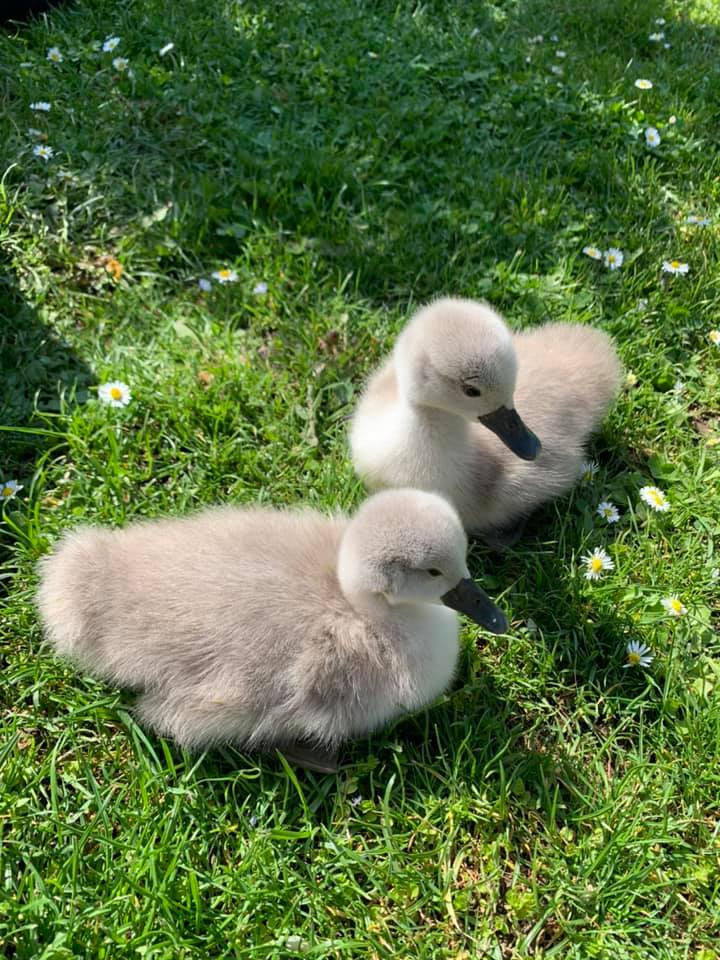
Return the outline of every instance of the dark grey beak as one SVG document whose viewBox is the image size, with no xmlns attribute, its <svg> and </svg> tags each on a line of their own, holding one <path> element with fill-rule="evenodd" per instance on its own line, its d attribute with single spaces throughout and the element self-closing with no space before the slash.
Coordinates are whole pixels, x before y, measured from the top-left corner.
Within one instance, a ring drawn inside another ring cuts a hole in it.
<svg viewBox="0 0 720 960">
<path fill-rule="evenodd" d="M 540 440 L 525 425 L 516 410 L 502 406 L 488 414 L 479 417 L 478 420 L 486 427 L 496 434 L 499 438 L 511 451 L 524 460 L 529 461 L 535 460 L 541 449 Z"/>
<path fill-rule="evenodd" d="M 464 578 L 456 586 L 441 597 L 442 603 L 447 606 L 464 614 L 481 626 L 493 633 L 501 634 L 507 632 L 508 624 L 506 616 L 490 599 L 480 587 L 471 578 Z"/>
</svg>

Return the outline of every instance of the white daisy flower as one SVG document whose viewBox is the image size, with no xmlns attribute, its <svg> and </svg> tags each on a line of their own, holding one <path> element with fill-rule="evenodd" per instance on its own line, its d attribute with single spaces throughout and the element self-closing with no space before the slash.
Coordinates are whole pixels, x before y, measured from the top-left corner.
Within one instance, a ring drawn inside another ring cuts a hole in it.
<svg viewBox="0 0 720 960">
<path fill-rule="evenodd" d="M 661 603 L 663 607 L 670 616 L 677 618 L 684 616 L 687 612 L 687 609 L 683 603 L 675 595 L 670 597 L 661 599 Z"/>
<path fill-rule="evenodd" d="M 9 500 L 15 496 L 16 496 L 19 490 L 23 489 L 23 486 L 18 483 L 17 480 L 12 479 L 0 482 L 0 500 L 5 501 Z"/>
<path fill-rule="evenodd" d="M 638 78 L 634 83 L 635 87 L 641 90 L 648 90 L 653 88 L 653 84 L 650 80 L 642 78 Z"/>
<path fill-rule="evenodd" d="M 596 513 L 610 525 L 619 521 L 619 512 L 617 507 L 610 501 L 602 501 L 597 508 Z"/>
<path fill-rule="evenodd" d="M 626 654 L 627 662 L 623 665 L 624 668 L 637 667 L 647 668 L 651 664 L 654 658 L 649 648 L 644 643 L 634 640 L 628 643 L 626 649 Z"/>
<path fill-rule="evenodd" d="M 554 34 L 550 35 L 550 42 L 555 43 L 559 42 L 559 38 L 557 34 Z"/>
<path fill-rule="evenodd" d="M 604 255 L 604 264 L 611 270 L 618 270 L 622 265 L 624 258 L 623 252 L 616 248 L 609 248 Z"/>
<path fill-rule="evenodd" d="M 720 330 L 715 329 L 708 332 L 708 339 L 716 346 L 720 346 Z"/>
<path fill-rule="evenodd" d="M 116 36 L 112 36 L 105 39 L 102 48 L 103 52 L 113 52 L 120 43 L 120 38 Z"/>
<path fill-rule="evenodd" d="M 579 474 L 579 479 L 581 483 L 591 483 L 599 469 L 598 463 L 593 460 L 589 460 L 582 463 Z"/>
<path fill-rule="evenodd" d="M 666 42 L 662 44 L 664 49 L 669 49 L 671 48 L 671 44 L 669 42 Z"/>
<path fill-rule="evenodd" d="M 641 488 L 639 492 L 641 499 L 656 512 L 666 512 L 670 510 L 670 504 L 662 490 L 656 486 L 649 485 Z"/>
<path fill-rule="evenodd" d="M 644 132 L 645 140 L 648 147 L 654 148 L 660 145 L 661 141 L 661 138 L 658 131 L 655 127 L 647 127 Z"/>
<path fill-rule="evenodd" d="M 629 388 L 636 386 L 638 382 L 638 378 L 636 374 L 630 369 L 626 375 L 625 381 L 625 385 Z"/>
<path fill-rule="evenodd" d="M 566 51 L 562 50 L 556 50 L 555 55 L 558 58 L 564 59 L 567 55 Z"/>
<path fill-rule="evenodd" d="M 703 226 L 709 226 L 711 222 L 709 218 L 705 217 L 701 217 L 697 215 L 691 214 L 685 218 L 685 223 L 690 225 Z"/>
<path fill-rule="evenodd" d="M 224 268 L 212 273 L 212 277 L 222 284 L 236 282 L 238 278 L 236 271 L 228 268 Z"/>
<path fill-rule="evenodd" d="M 663 26 L 667 23 L 666 22 L 665 18 L 661 17 L 655 19 L 655 24 L 658 26 Z"/>
<path fill-rule="evenodd" d="M 46 101 L 38 101 L 29 104 L 30 109 L 34 111 L 49 112 L 51 109 L 51 103 Z"/>
<path fill-rule="evenodd" d="M 677 118 L 675 115 L 671 115 L 668 120 L 669 125 L 675 125 L 677 122 Z"/>
<path fill-rule="evenodd" d="M 544 35 L 537 35 L 530 38 L 528 42 L 531 44 L 539 44 L 544 42 Z"/>
<path fill-rule="evenodd" d="M 268 286 L 266 282 L 261 281 L 257 283 L 253 289 L 253 293 L 256 295 L 262 295 L 266 294 L 268 290 Z"/>
<path fill-rule="evenodd" d="M 689 270 L 689 265 L 676 259 L 670 260 L 663 261 L 662 268 L 663 271 L 671 274 L 687 274 Z"/>
<path fill-rule="evenodd" d="M 41 158 L 46 161 L 50 159 L 53 155 L 53 151 L 52 147 L 43 144 L 41 145 L 36 145 L 33 149 L 33 154 Z"/>
<path fill-rule="evenodd" d="M 112 60 L 112 65 L 115 70 L 119 72 L 127 71 L 129 64 L 128 59 L 123 57 L 117 57 Z"/>
<path fill-rule="evenodd" d="M 123 407 L 128 405 L 132 398 L 129 386 L 125 383 L 120 381 L 111 381 L 101 385 L 98 390 L 98 395 L 99 399 L 113 407 Z"/>
<path fill-rule="evenodd" d="M 62 63 L 64 58 L 60 50 L 57 46 L 55 46 L 48 49 L 46 59 L 54 63 Z"/>
<path fill-rule="evenodd" d="M 169 42 L 162 47 L 159 51 L 159 56 L 163 57 L 173 49 L 175 45 L 173 42 Z"/>
<path fill-rule="evenodd" d="M 594 260 L 601 260 L 603 256 L 602 251 L 598 248 L 592 245 L 586 245 L 582 250 L 583 254 Z"/>
<path fill-rule="evenodd" d="M 561 66 L 557 65 L 552 65 L 550 68 L 551 72 L 555 75 L 559 76 L 563 75 L 563 69 Z"/>
<path fill-rule="evenodd" d="M 604 549 L 599 547 L 594 549 L 592 553 L 587 554 L 581 557 L 581 561 L 585 566 L 585 578 L 589 580 L 598 580 L 602 578 L 605 572 L 614 569 L 614 563 L 610 557 Z"/>
<path fill-rule="evenodd" d="M 651 42 L 661 42 L 664 40 L 665 36 L 664 32 L 660 31 L 661 32 L 655 32 L 650 34 L 648 38 Z"/>
<path fill-rule="evenodd" d="M 212 285 L 211 281 L 205 278 L 200 278 L 198 281 L 198 285 L 200 289 L 204 292 L 208 292 L 212 290 Z"/>
</svg>

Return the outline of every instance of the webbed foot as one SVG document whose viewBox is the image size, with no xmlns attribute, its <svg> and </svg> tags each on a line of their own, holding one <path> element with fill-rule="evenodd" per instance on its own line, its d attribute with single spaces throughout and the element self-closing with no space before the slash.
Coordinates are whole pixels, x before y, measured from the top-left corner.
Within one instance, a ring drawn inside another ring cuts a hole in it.
<svg viewBox="0 0 720 960">
<path fill-rule="evenodd" d="M 337 773 L 339 761 L 339 749 L 313 746 L 298 742 L 279 748 L 279 750 L 290 765 L 311 771 L 326 774 Z"/>
</svg>

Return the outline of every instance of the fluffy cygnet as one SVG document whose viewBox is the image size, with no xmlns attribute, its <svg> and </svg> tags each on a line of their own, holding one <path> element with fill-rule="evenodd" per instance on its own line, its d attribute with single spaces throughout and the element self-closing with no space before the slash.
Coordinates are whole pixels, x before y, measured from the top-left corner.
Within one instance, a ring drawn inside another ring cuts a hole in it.
<svg viewBox="0 0 720 960">
<path fill-rule="evenodd" d="M 567 491 L 578 478 L 587 438 L 603 419 L 619 388 L 620 367 L 613 343 L 605 333 L 584 325 L 554 323 L 513 334 L 492 307 L 476 301 L 445 297 L 425 307 L 413 316 L 397 339 L 393 353 L 370 380 L 354 414 L 350 438 L 354 465 L 370 489 L 411 486 L 442 494 L 455 504 L 468 532 L 496 546 L 506 546 L 518 539 L 527 516 L 539 505 Z"/>
<path fill-rule="evenodd" d="M 447 687 L 453 677 L 458 651 L 458 609 L 493 632 L 505 632 L 507 619 L 468 576 L 465 533 L 455 509 L 442 497 L 414 490 L 392 490 L 370 497 L 352 518 L 328 517 L 310 509 L 289 511 L 255 508 L 215 508 L 187 518 L 137 523 L 119 530 L 84 527 L 68 534 L 42 563 L 38 603 L 48 638 L 55 650 L 98 678 L 140 691 L 135 708 L 142 722 L 190 749 L 231 742 L 252 748 L 283 748 L 289 758 L 313 769 L 334 770 L 336 749 L 343 740 L 370 732 L 403 713 L 425 707 Z"/>
</svg>

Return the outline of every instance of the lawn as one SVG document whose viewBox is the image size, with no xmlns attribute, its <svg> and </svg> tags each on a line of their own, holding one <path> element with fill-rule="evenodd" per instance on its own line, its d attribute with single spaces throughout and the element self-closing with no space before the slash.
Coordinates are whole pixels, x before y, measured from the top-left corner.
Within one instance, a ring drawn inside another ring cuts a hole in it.
<svg viewBox="0 0 720 960">
<path fill-rule="evenodd" d="M 720 641 L 718 637 L 720 500 L 719 240 L 720 11 L 713 0 L 427 2 L 78 0 L 30 26 L 0 34 L 0 312 L 0 481 L 22 485 L 0 505 L 0 710 L 0 948 L 12 960 L 282 958 L 659 958 L 712 960 L 720 927 Z M 596 325 L 615 336 L 628 379 L 590 454 L 598 469 L 566 498 L 537 513 L 520 545 L 500 557 L 474 543 L 470 569 L 512 617 L 508 636 L 479 635 L 467 624 L 456 684 L 438 704 L 347 750 L 337 777 L 294 772 L 279 760 L 223 749 L 195 757 L 147 734 L 133 722 L 129 695 L 83 677 L 44 650 L 33 604 L 36 561 L 66 529 L 81 521 L 115 524 L 218 502 L 304 503 L 351 510 L 364 496 L 347 456 L 347 419 L 364 380 L 416 305 L 440 293 L 489 299 L 516 328 L 558 319 Z M 581 557 L 600 546 L 615 563 L 597 582 L 586 579 Z M 128 384 L 133 399 L 120 409 L 101 402 L 97 387 L 114 379 Z M 653 663 L 625 668 L 629 641 L 647 644 Z M 649 484 L 661 488 L 671 508 L 655 512 L 639 495 Z M 589 246 L 623 253 L 617 270 L 582 252 Z M 619 522 L 608 524 L 596 511 L 608 499 L 619 509 Z M 662 269 L 676 259 L 687 273 Z"/>
</svg>

